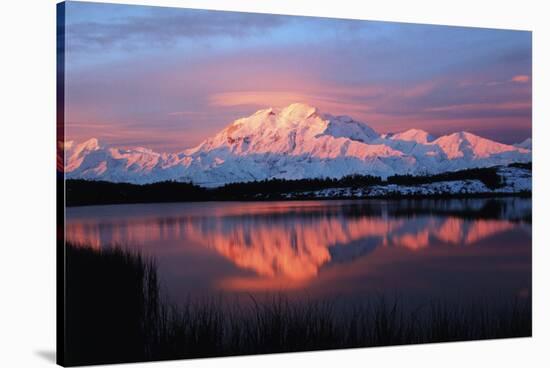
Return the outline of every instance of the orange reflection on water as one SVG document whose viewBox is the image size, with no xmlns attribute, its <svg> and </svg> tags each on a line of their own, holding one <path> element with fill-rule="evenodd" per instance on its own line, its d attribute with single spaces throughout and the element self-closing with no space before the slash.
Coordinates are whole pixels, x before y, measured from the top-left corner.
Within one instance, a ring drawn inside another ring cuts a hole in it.
<svg viewBox="0 0 550 368">
<path fill-rule="evenodd" d="M 213 227 L 199 226 L 189 226 L 190 232 L 186 235 L 208 247 L 212 247 L 239 267 L 255 271 L 258 275 L 270 277 L 282 277 L 288 280 L 304 280 L 316 276 L 321 266 L 331 260 L 329 248 L 336 245 L 342 246 L 355 240 L 370 236 L 384 236 L 402 222 L 397 220 L 389 221 L 381 219 L 364 217 L 356 219 L 328 218 L 320 218 L 313 221 L 301 222 L 302 221 L 286 222 L 252 221 L 252 224 L 236 223 L 228 229 L 222 220 Z"/>
<path fill-rule="evenodd" d="M 507 220 L 467 219 L 456 217 L 390 217 L 384 212 L 347 212 L 336 206 L 320 205 L 316 202 L 304 203 L 274 203 L 209 205 L 201 212 L 200 208 L 183 207 L 185 215 L 181 215 L 182 209 L 178 208 L 174 213 L 149 213 L 141 215 L 131 211 L 123 215 L 85 213 L 75 217 L 68 216 L 66 234 L 68 241 L 98 248 L 112 244 L 130 247 L 148 245 L 145 249 L 153 253 L 162 251 L 161 245 L 167 242 L 177 245 L 175 250 L 192 247 L 197 251 L 212 251 L 230 262 L 240 271 L 217 278 L 216 285 L 223 290 L 264 290 L 298 288 L 304 287 L 319 275 L 323 267 L 333 262 L 355 257 L 362 257 L 375 248 L 382 247 L 402 248 L 421 253 L 436 244 L 452 244 L 459 245 L 474 244 L 483 239 L 514 228 L 518 224 Z"/>
<path fill-rule="evenodd" d="M 409 249 L 414 251 L 422 249 L 428 247 L 430 239 L 429 240 L 430 233 L 428 229 L 425 229 L 417 233 L 406 234 L 399 236 L 394 236 L 392 239 L 393 244 L 397 245 L 402 246 Z"/>
<path fill-rule="evenodd" d="M 445 242 L 454 244 L 458 244 L 462 241 L 462 237 L 464 232 L 463 229 L 464 221 L 458 218 L 452 217 L 447 219 L 446 219 L 436 232 L 438 238 Z"/>
<path fill-rule="evenodd" d="M 469 221 L 454 217 L 443 220 L 434 218 L 429 221 L 416 232 L 412 231 L 401 235 L 394 235 L 391 242 L 395 245 L 404 247 L 414 251 L 428 247 L 430 243 L 430 237 L 437 239 L 443 242 L 456 245 L 465 244 L 467 245 L 474 244 L 482 239 L 489 237 L 498 233 L 510 230 L 517 226 L 515 223 L 504 220 L 481 220 Z"/>
<path fill-rule="evenodd" d="M 498 233 L 506 231 L 515 228 L 516 224 L 506 221 L 488 220 L 483 221 L 477 221 L 471 224 L 466 235 L 465 234 L 464 242 L 467 244 L 473 244 L 480 239 L 488 237 Z"/>
<path fill-rule="evenodd" d="M 168 236 L 179 235 L 179 227 L 171 227 L 165 224 L 159 223 L 154 224 L 131 221 L 118 221 L 115 226 L 108 224 L 88 222 L 80 222 L 76 221 L 66 225 L 66 237 L 67 241 L 77 244 L 84 244 L 92 247 L 98 249 L 106 245 L 130 245 L 166 239 Z"/>
</svg>

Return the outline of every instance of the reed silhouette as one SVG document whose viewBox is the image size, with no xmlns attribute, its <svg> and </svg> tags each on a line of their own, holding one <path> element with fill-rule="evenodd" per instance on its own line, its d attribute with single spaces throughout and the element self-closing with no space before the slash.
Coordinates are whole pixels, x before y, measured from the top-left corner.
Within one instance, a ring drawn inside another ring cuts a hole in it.
<svg viewBox="0 0 550 368">
<path fill-rule="evenodd" d="M 92 364 L 128 361 L 140 361 L 150 357 L 150 352 L 143 349 L 150 345 L 149 337 L 150 325 L 155 319 L 151 314 L 157 306 L 159 293 L 156 272 L 153 261 L 144 259 L 141 255 L 123 250 L 117 247 L 98 251 L 89 247 L 66 244 L 65 304 L 65 363 L 69 365 Z"/>
<path fill-rule="evenodd" d="M 378 346 L 531 336 L 531 298 L 494 302 L 478 300 L 458 305 L 439 300 L 430 301 L 420 308 L 410 309 L 398 298 L 376 297 L 347 305 L 344 313 L 333 301 L 305 300 L 291 300 L 283 294 L 272 294 L 260 300 L 250 294 L 247 304 L 233 302 L 223 297 L 192 299 L 178 305 L 170 303 L 162 296 L 154 260 L 119 247 L 111 247 L 97 250 L 82 245 L 66 244 L 66 275 L 65 365 L 78 365 L 239 355 Z"/>
</svg>

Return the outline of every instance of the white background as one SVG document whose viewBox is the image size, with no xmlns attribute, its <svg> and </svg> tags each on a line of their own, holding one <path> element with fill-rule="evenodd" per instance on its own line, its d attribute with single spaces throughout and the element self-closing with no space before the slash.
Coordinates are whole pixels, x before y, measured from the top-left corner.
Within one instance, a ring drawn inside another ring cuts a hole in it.
<svg viewBox="0 0 550 368">
<path fill-rule="evenodd" d="M 0 43 L 0 120 L 1 128 L 0 155 L 1 163 L 0 191 L 1 195 L 0 250 L 0 367 L 40 367 L 54 365 L 55 347 L 55 5 L 55 0 L 13 0 L 1 2 Z M 549 9 L 545 9 L 546 1 L 464 0 L 459 1 L 419 0 L 384 1 L 320 0 L 209 0 L 195 1 L 173 0 L 135 1 L 130 0 L 113 2 L 304 15 L 519 29 L 533 31 L 533 128 L 534 150 L 533 252 L 534 338 L 350 350 L 263 356 L 149 363 L 148 367 L 217 367 L 221 364 L 225 367 L 333 366 L 410 367 L 546 367 L 550 366 L 550 307 L 549 204 L 549 143 L 550 65 Z"/>
</svg>

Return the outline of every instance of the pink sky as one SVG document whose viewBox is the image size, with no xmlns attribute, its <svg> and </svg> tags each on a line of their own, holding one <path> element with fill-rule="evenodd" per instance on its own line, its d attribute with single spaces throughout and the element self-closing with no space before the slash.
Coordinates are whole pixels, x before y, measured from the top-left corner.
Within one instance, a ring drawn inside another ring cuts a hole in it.
<svg viewBox="0 0 550 368">
<path fill-rule="evenodd" d="M 282 107 L 295 102 L 308 103 L 330 114 L 344 114 L 366 123 L 381 133 L 421 128 L 438 135 L 460 130 L 466 130 L 507 143 L 519 142 L 531 136 L 531 34 L 527 32 L 376 22 L 293 17 L 102 4 L 69 3 L 67 10 L 66 95 L 66 131 L 68 139 L 83 140 L 94 136 L 109 144 L 146 146 L 163 151 L 176 151 L 196 145 L 236 119 L 267 107 Z"/>
</svg>

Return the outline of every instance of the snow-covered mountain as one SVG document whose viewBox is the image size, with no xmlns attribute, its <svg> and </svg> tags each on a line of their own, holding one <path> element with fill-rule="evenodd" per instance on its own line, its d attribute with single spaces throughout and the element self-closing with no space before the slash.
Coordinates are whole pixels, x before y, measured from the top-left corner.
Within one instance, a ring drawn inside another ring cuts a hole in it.
<svg viewBox="0 0 550 368">
<path fill-rule="evenodd" d="M 292 179 L 322 177 L 340 177 L 352 174 L 366 174 L 384 177 L 396 174 L 422 174 L 531 161 L 531 147 L 505 145 L 464 131 L 435 138 L 425 131 L 413 129 L 401 133 L 380 135 L 366 124 L 345 116 L 335 116 L 323 113 L 309 105 L 296 103 L 281 109 L 270 108 L 258 111 L 249 117 L 236 120 L 214 136 L 205 140 L 196 147 L 176 153 L 158 153 L 143 147 L 128 149 L 104 146 L 95 138 L 79 144 L 72 142 L 65 142 L 67 178 L 79 178 L 117 182 L 148 183 L 167 180 L 186 181 L 205 186 L 218 186 L 226 183 L 278 178 Z"/>
<path fill-rule="evenodd" d="M 525 149 L 532 150 L 532 139 L 530 138 L 528 138 L 526 139 L 520 143 L 514 144 L 515 147 L 523 148 Z"/>
</svg>

